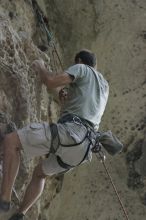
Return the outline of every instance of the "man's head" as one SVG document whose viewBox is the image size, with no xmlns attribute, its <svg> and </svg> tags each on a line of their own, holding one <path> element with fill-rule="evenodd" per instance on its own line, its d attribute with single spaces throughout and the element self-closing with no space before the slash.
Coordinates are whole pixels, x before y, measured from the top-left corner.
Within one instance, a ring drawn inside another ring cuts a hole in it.
<svg viewBox="0 0 146 220">
<path fill-rule="evenodd" d="M 91 66 L 91 67 L 95 67 L 96 65 L 96 55 L 90 51 L 88 50 L 81 50 L 80 52 L 75 55 L 75 62 L 76 64 L 81 63 Z"/>
</svg>

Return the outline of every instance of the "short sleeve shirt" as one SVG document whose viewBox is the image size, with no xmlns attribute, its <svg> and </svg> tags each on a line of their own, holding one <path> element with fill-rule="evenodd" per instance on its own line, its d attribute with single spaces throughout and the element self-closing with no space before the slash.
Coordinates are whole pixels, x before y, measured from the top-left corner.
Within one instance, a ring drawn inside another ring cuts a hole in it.
<svg viewBox="0 0 146 220">
<path fill-rule="evenodd" d="M 104 78 L 101 73 L 100 73 L 93 68 L 87 65 L 81 64 L 77 64 L 72 66 L 65 71 L 67 73 L 71 76 L 73 76 L 73 81 L 70 85 L 68 93 L 68 99 L 62 109 L 62 115 L 68 114 L 69 113 L 77 115 L 91 122 L 94 126 L 98 127 L 99 125 L 107 103 L 109 92 L 109 88 L 108 83 Z"/>
</svg>

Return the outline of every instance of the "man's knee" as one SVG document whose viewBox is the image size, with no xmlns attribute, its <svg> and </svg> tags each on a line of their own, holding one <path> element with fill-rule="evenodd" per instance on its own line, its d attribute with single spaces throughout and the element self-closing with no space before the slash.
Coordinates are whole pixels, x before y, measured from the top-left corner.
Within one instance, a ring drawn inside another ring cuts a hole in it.
<svg viewBox="0 0 146 220">
<path fill-rule="evenodd" d="M 21 144 L 18 136 L 16 132 L 12 132 L 12 133 L 5 135 L 4 140 L 4 151 L 10 151 L 8 152 L 19 151 L 21 148 Z"/>
<path fill-rule="evenodd" d="M 43 171 L 42 167 L 42 163 L 39 163 L 35 168 L 33 174 L 34 177 L 39 178 L 46 178 L 47 176 Z"/>
</svg>

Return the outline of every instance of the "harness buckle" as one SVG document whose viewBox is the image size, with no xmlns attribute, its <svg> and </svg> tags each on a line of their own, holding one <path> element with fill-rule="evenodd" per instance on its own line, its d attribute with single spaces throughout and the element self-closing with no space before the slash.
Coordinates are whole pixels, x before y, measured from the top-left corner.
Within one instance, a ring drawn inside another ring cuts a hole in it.
<svg viewBox="0 0 146 220">
<path fill-rule="evenodd" d="M 73 118 L 73 122 L 76 124 L 81 125 L 82 123 L 81 119 L 79 117 L 75 116 Z"/>
</svg>

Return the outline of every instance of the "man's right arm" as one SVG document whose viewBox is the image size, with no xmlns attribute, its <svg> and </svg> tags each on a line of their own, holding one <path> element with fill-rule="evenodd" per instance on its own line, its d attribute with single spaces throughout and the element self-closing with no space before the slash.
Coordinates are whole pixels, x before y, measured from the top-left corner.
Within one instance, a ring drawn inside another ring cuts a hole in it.
<svg viewBox="0 0 146 220">
<path fill-rule="evenodd" d="M 48 71 L 44 64 L 45 63 L 41 60 L 37 60 L 33 62 L 32 66 L 35 71 L 39 73 L 42 83 L 46 85 L 47 89 L 53 89 L 59 87 L 64 86 L 71 83 L 73 81 L 73 77 L 72 77 L 67 73 L 60 73 L 58 74 Z"/>
</svg>

